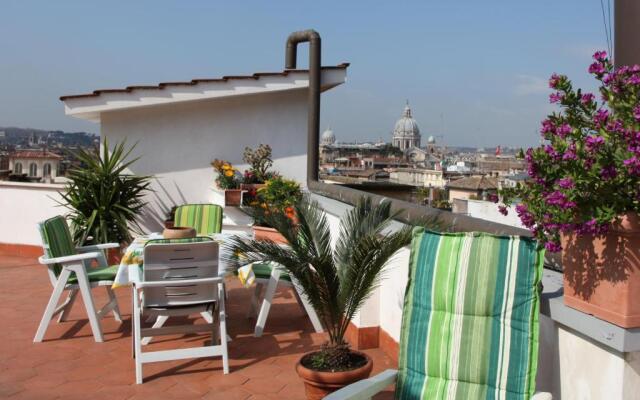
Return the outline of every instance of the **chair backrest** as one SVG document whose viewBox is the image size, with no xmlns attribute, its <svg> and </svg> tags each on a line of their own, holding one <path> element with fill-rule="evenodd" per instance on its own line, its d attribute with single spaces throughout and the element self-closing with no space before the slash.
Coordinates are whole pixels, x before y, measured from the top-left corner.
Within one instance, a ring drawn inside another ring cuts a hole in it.
<svg viewBox="0 0 640 400">
<path fill-rule="evenodd" d="M 143 307 L 165 307 L 191 305 L 213 302 L 217 300 L 217 282 L 209 282 L 184 284 L 180 282 L 187 280 L 191 281 L 218 277 L 218 261 L 219 247 L 217 242 L 205 237 L 198 237 L 193 239 L 153 240 L 148 242 L 144 249 L 143 281 L 165 281 L 166 285 L 155 287 L 149 287 L 143 288 Z"/>
<path fill-rule="evenodd" d="M 190 227 L 196 229 L 198 235 L 208 235 L 222 232 L 222 228 L 223 210 L 221 206 L 213 204 L 190 204 L 180 206 L 176 209 L 174 219 L 174 226 L 179 227 Z"/>
<path fill-rule="evenodd" d="M 47 258 L 54 258 L 72 255 L 76 254 L 76 247 L 74 243 L 68 226 L 66 220 L 63 216 L 55 216 L 44 221 L 38 224 L 38 226 L 42 240 L 44 253 Z M 58 263 L 52 266 L 56 278 L 58 276 L 62 268 Z"/>
<path fill-rule="evenodd" d="M 538 342 L 539 288 L 542 271 L 544 250 L 538 250 L 536 242 L 528 238 L 513 236 L 497 236 L 481 233 L 434 233 L 416 227 L 412 241 L 408 283 L 404 303 L 400 348 L 398 381 L 396 387 L 396 399 L 496 399 L 501 398 L 528 399 L 534 392 L 537 367 Z"/>
</svg>

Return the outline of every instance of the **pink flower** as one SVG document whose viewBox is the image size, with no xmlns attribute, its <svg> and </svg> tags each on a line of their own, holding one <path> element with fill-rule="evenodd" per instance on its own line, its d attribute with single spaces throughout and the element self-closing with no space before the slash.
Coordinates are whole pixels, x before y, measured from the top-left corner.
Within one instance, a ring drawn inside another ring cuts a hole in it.
<svg viewBox="0 0 640 400">
<path fill-rule="evenodd" d="M 602 146 L 605 142 L 604 138 L 600 136 L 588 136 L 585 141 L 587 149 L 591 151 L 593 151 L 597 149 Z"/>
<path fill-rule="evenodd" d="M 604 74 L 606 70 L 603 64 L 599 62 L 593 62 L 589 67 L 588 72 L 597 76 L 600 76 Z"/>
<path fill-rule="evenodd" d="M 556 129 L 556 135 L 557 133 L 560 137 L 564 138 L 569 134 L 572 132 L 572 128 L 569 124 L 565 123 Z"/>
<path fill-rule="evenodd" d="M 546 242 L 545 245 L 546 250 L 547 250 L 550 252 L 560 252 L 562 249 L 561 245 L 557 242 Z"/>
<path fill-rule="evenodd" d="M 555 127 L 554 123 L 549 120 L 550 119 L 546 119 L 542 121 L 542 127 L 540 131 L 543 135 L 547 133 L 552 133 L 554 132 L 556 127 Z"/>
<path fill-rule="evenodd" d="M 557 103 L 561 102 L 564 97 L 564 96 L 562 93 L 558 92 L 553 92 L 549 97 L 550 104 L 551 103 Z"/>
<path fill-rule="evenodd" d="M 607 55 L 606 51 L 597 51 L 593 54 L 593 58 L 594 60 L 602 62 L 606 60 L 608 55 Z"/>
<path fill-rule="evenodd" d="M 498 206 L 498 210 L 502 215 L 506 216 L 508 215 L 508 211 L 506 207 L 502 205 L 500 206 Z"/>
<path fill-rule="evenodd" d="M 581 96 L 581 100 L 582 104 L 587 105 L 591 104 L 594 100 L 595 96 L 591 93 L 586 93 Z"/>
<path fill-rule="evenodd" d="M 606 166 L 601 169 L 600 173 L 602 178 L 606 180 L 612 179 L 616 177 L 617 175 L 617 171 L 615 167 L 610 165 L 611 166 Z"/>
<path fill-rule="evenodd" d="M 549 80 L 549 87 L 555 90 L 560 82 L 561 78 L 562 77 L 555 73 L 554 73 Z"/>
<path fill-rule="evenodd" d="M 609 118 L 609 113 L 608 111 L 603 109 L 599 109 L 594 117 L 594 123 L 599 126 L 600 126 L 607 122 L 608 116 Z"/>
<path fill-rule="evenodd" d="M 571 160 L 575 160 L 577 159 L 576 146 L 573 142 L 568 147 L 563 156 L 562 159 L 566 161 Z"/>
<path fill-rule="evenodd" d="M 640 105 L 639 105 L 635 107 L 633 111 L 634 118 L 638 121 L 640 121 Z"/>
<path fill-rule="evenodd" d="M 558 185 L 560 188 L 567 189 L 573 188 L 575 185 L 572 179 L 570 178 L 563 178 L 558 181 Z"/>
</svg>

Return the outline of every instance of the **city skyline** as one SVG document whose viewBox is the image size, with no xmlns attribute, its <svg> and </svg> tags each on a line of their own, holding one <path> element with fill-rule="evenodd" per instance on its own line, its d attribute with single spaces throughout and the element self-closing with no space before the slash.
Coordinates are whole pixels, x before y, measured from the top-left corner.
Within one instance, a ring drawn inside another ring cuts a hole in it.
<svg viewBox="0 0 640 400">
<path fill-rule="evenodd" d="M 221 5 L 199 2 L 189 4 L 200 12 L 187 12 L 177 3 L 149 8 L 150 3 L 95 5 L 73 2 L 61 4 L 8 2 L 2 6 L 6 21 L 0 28 L 0 49 L 4 59 L 0 69 L 0 125 L 52 130 L 99 132 L 99 126 L 64 116 L 58 96 L 131 85 L 282 70 L 284 39 L 291 28 L 312 27 L 321 33 L 325 50 L 323 65 L 351 62 L 347 77 L 349 85 L 323 95 L 322 127 L 331 126 L 342 141 L 391 140 L 394 122 L 400 117 L 406 98 L 410 101 L 413 112 L 424 136 L 435 135 L 451 146 L 530 146 L 539 142 L 538 123 L 552 109 L 547 100 L 547 77 L 554 72 L 569 74 L 577 86 L 592 90 L 594 86 L 586 71 L 593 50 L 607 49 L 599 1 L 573 1 L 557 4 L 548 0 L 526 5 L 496 1 L 479 4 L 468 1 L 451 4 L 409 2 L 379 5 L 340 4 L 345 13 L 332 13 L 337 3 L 310 4 L 280 3 L 276 5 L 256 3 Z M 97 13 L 113 23 L 96 26 L 90 17 Z M 301 66 L 306 65 L 306 53 L 300 52 Z M 553 4 L 554 13 L 548 14 L 549 5 Z M 264 27 L 270 33 L 259 34 Z M 227 35 L 235 31 L 233 41 Z M 23 24 L 28 14 L 30 23 Z"/>
</svg>

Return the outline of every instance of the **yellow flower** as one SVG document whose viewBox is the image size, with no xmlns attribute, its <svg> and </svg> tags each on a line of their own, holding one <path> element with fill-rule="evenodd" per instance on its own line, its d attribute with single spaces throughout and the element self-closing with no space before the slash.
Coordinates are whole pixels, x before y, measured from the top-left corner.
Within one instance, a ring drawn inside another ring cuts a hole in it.
<svg viewBox="0 0 640 400">
<path fill-rule="evenodd" d="M 227 164 L 226 162 L 222 167 L 223 170 L 230 170 L 232 168 L 231 165 Z"/>
<path fill-rule="evenodd" d="M 235 173 L 231 170 L 226 170 L 224 173 L 224 175 L 228 177 L 232 177 L 234 174 Z"/>
</svg>

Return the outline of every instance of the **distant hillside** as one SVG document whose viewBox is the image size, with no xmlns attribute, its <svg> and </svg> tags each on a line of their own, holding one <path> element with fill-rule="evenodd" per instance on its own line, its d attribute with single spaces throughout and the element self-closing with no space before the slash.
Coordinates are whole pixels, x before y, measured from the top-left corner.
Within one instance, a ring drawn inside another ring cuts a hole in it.
<svg viewBox="0 0 640 400">
<path fill-rule="evenodd" d="M 0 145 L 15 146 L 19 148 L 30 147 L 39 147 L 44 146 L 55 147 L 78 146 L 91 146 L 99 136 L 92 133 L 82 132 L 66 132 L 59 130 L 53 130 L 49 131 L 45 130 L 29 128 L 7 127 L 0 127 Z"/>
</svg>

